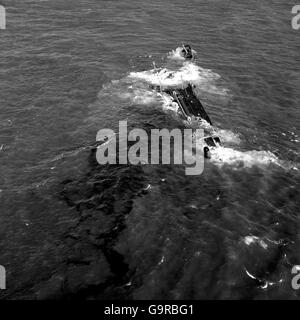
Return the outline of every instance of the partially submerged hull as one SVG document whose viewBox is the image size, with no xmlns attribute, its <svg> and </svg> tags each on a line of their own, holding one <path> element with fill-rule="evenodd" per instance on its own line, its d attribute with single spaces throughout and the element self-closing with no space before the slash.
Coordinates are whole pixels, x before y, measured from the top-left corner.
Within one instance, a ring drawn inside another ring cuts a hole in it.
<svg viewBox="0 0 300 320">
<path fill-rule="evenodd" d="M 191 117 L 197 117 L 203 119 L 209 123 L 211 125 L 213 124 L 212 123 L 209 117 L 200 101 L 196 96 L 191 85 L 190 83 L 185 89 L 166 89 L 162 91 L 172 96 L 173 98 L 177 103 L 180 107 L 182 112 L 186 118 Z"/>
<path fill-rule="evenodd" d="M 177 103 L 183 115 L 186 119 L 195 118 L 199 118 L 205 120 L 208 124 L 212 125 L 212 121 L 205 110 L 202 104 L 195 94 L 192 85 L 188 84 L 187 88 L 181 89 L 163 89 L 159 87 L 152 87 L 158 91 L 166 93 L 171 96 L 173 100 Z M 219 137 L 209 136 L 204 139 L 207 145 L 207 146 L 214 147 L 221 143 Z"/>
</svg>

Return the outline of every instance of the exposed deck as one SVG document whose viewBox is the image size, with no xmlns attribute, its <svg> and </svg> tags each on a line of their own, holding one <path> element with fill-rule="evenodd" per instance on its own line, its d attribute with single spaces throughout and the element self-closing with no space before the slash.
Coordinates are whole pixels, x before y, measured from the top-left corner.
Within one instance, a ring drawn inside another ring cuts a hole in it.
<svg viewBox="0 0 300 320">
<path fill-rule="evenodd" d="M 187 117 L 192 117 L 192 116 L 201 118 L 208 122 L 211 126 L 213 124 L 212 123 L 210 119 L 203 106 L 195 94 L 191 85 L 190 84 L 184 89 L 168 89 L 162 90 L 172 96 L 175 101 L 177 102 L 180 107 L 183 114 Z"/>
</svg>

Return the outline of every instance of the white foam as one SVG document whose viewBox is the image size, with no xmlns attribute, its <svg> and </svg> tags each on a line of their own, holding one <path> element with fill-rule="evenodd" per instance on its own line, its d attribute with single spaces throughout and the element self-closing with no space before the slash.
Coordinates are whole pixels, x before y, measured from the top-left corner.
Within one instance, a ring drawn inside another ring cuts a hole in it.
<svg viewBox="0 0 300 320">
<path fill-rule="evenodd" d="M 120 94 L 121 99 L 122 98 L 130 99 L 133 102 L 138 104 L 147 105 L 157 103 L 158 97 L 157 93 L 153 92 L 154 91 L 147 90 L 143 88 L 128 88 L 131 89 L 127 92 L 123 93 Z"/>
<path fill-rule="evenodd" d="M 182 54 L 182 51 L 183 47 L 179 47 L 175 49 L 168 53 L 168 59 L 182 61 L 186 60 L 185 59 Z M 195 57 L 197 53 L 196 51 L 192 49 L 193 58 L 194 57 Z"/>
<path fill-rule="evenodd" d="M 220 76 L 208 69 L 201 68 L 201 67 L 189 62 L 185 62 L 182 67 L 175 71 L 170 70 L 166 68 L 157 69 L 153 69 L 145 71 L 139 72 L 132 72 L 129 74 L 129 78 L 141 80 L 149 83 L 156 86 L 169 87 L 176 88 L 185 87 L 189 83 L 199 85 L 201 90 L 201 85 L 206 86 L 208 82 L 211 83 L 216 80 L 220 78 Z"/>
<path fill-rule="evenodd" d="M 175 49 L 168 53 L 168 59 L 175 60 L 184 61 L 185 59 L 182 54 L 182 47 L 179 47 Z"/>
<path fill-rule="evenodd" d="M 233 166 L 236 168 L 250 168 L 254 166 L 264 166 L 272 164 L 279 166 L 281 166 L 279 160 L 272 152 L 268 151 L 259 151 L 255 150 L 249 151 L 240 151 L 227 147 L 219 146 L 210 149 L 211 155 L 211 161 L 216 165 L 220 167 L 226 164 Z"/>
<path fill-rule="evenodd" d="M 178 104 L 174 101 L 170 95 L 164 93 L 160 93 L 159 95 L 161 99 L 161 104 L 162 108 L 166 110 L 170 110 L 176 113 L 178 112 L 179 108 Z"/>
<path fill-rule="evenodd" d="M 267 249 L 268 248 L 268 244 L 262 239 L 258 238 L 260 237 L 252 236 L 247 236 L 243 238 L 243 242 L 247 245 L 256 244 L 260 245 L 263 249 Z"/>
<path fill-rule="evenodd" d="M 156 92 L 156 91 L 145 88 L 141 88 L 130 86 L 128 91 L 124 92 L 117 92 L 119 98 L 124 99 L 130 100 L 132 102 L 141 105 L 149 105 L 147 106 L 154 105 L 158 105 L 164 110 L 170 110 L 174 112 L 175 113 L 177 113 L 179 108 L 178 104 L 173 100 L 171 96 L 165 93 Z"/>
<path fill-rule="evenodd" d="M 238 134 L 233 132 L 232 131 L 223 129 L 215 128 L 214 131 L 214 135 L 221 137 L 223 145 L 224 144 L 236 144 L 236 145 L 240 144 L 241 140 Z"/>
<path fill-rule="evenodd" d="M 241 140 L 239 136 L 240 135 L 229 130 L 221 129 L 208 123 L 206 120 L 197 118 L 197 119 L 194 118 L 189 121 L 186 122 L 187 125 L 193 127 L 199 127 L 206 130 L 211 136 L 217 136 L 221 138 L 222 142 L 222 144 L 232 144 L 236 145 L 240 144 Z"/>
</svg>

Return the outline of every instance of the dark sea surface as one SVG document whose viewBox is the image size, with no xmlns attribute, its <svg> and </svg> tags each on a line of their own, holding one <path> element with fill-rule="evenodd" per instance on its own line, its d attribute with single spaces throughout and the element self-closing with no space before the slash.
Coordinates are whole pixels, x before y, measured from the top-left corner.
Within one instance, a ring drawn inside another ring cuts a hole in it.
<svg viewBox="0 0 300 320">
<path fill-rule="evenodd" d="M 293 1 L 279 0 L 228 1 L 220 0 L 165 1 L 43 0 L 3 1 L 7 11 L 7 29 L 0 31 L 0 262 L 7 269 L 7 290 L 0 292 L 1 299 L 47 298 L 82 299 L 298 299 L 300 294 L 291 287 L 291 267 L 300 263 L 299 205 L 300 34 L 291 27 Z M 186 81 L 196 73 L 197 92 L 214 124 L 214 128 L 223 142 L 221 147 L 214 151 L 211 161 L 206 161 L 203 175 L 187 176 L 182 165 L 151 166 L 97 165 L 92 147 L 98 130 L 105 128 L 117 129 L 119 120 L 126 120 L 131 128 L 184 128 L 190 126 L 158 95 L 147 87 L 152 78 L 153 61 L 159 66 L 178 72 Z M 175 49 L 183 43 L 189 43 L 197 52 L 197 61 L 189 64 L 176 60 Z"/>
</svg>

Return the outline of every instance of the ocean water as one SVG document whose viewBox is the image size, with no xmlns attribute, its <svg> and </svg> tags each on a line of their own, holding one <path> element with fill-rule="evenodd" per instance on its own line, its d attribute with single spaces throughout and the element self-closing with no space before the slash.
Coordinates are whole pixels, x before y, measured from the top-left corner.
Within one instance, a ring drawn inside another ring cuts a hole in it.
<svg viewBox="0 0 300 320">
<path fill-rule="evenodd" d="M 293 1 L 275 0 L 231 1 L 211 0 L 172 1 L 54 0 L 1 1 L 7 12 L 7 30 L 0 30 L 0 261 L 7 271 L 7 290 L 0 292 L 1 299 L 115 299 L 298 299 L 300 293 L 291 287 L 291 268 L 300 263 L 299 200 L 300 32 L 291 28 Z M 130 127 L 149 128 L 168 128 L 205 127 L 203 123 L 188 123 L 180 118 L 173 105 L 149 89 L 149 85 L 158 81 L 152 62 L 160 69 L 159 81 L 165 85 L 181 85 L 187 81 L 197 84 L 197 93 L 215 125 L 205 129 L 218 134 L 223 146 L 212 151 L 212 160 L 206 161 L 203 175 L 185 176 L 184 166 L 99 166 L 92 148 L 98 130 L 105 128 L 117 129 L 119 120 L 127 120 Z M 183 43 L 189 43 L 197 52 L 197 60 L 189 64 L 179 59 L 176 50 Z"/>
</svg>

